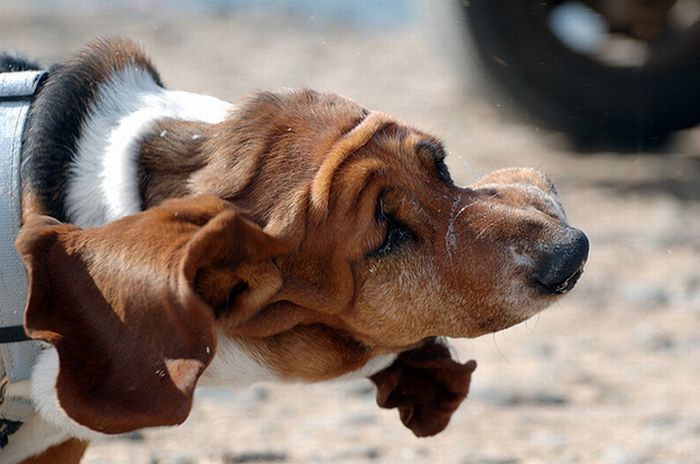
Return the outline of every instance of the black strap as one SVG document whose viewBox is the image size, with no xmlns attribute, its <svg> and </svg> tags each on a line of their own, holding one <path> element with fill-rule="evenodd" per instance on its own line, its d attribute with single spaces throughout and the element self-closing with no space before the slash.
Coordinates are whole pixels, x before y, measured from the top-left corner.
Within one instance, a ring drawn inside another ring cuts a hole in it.
<svg viewBox="0 0 700 464">
<path fill-rule="evenodd" d="M 25 334 L 24 327 L 20 325 L 13 326 L 0 327 L 0 344 L 16 343 L 17 342 L 30 341 L 31 339 Z"/>
</svg>

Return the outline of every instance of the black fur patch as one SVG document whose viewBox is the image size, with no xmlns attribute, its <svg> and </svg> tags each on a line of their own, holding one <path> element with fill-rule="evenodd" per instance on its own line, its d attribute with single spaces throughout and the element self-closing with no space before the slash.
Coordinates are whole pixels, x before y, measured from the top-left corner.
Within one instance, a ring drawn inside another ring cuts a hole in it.
<svg viewBox="0 0 700 464">
<path fill-rule="evenodd" d="M 29 112 L 23 136 L 22 157 L 22 174 L 23 182 L 28 184 L 44 207 L 44 213 L 63 221 L 67 221 L 65 205 L 68 176 L 68 169 L 76 154 L 76 146 L 80 136 L 80 131 L 91 104 L 96 99 L 99 85 L 124 66 L 113 64 L 113 53 L 109 47 L 118 48 L 124 43 L 124 54 L 128 60 L 130 53 L 129 45 L 134 46 L 129 42 L 116 39 L 111 42 L 109 40 L 99 41 L 88 47 L 67 63 L 55 66 L 50 69 L 48 78 L 35 96 Z M 152 76 L 157 84 L 161 85 L 159 75 L 148 62 L 144 67 Z M 134 61 L 142 58 L 135 56 Z"/>
</svg>

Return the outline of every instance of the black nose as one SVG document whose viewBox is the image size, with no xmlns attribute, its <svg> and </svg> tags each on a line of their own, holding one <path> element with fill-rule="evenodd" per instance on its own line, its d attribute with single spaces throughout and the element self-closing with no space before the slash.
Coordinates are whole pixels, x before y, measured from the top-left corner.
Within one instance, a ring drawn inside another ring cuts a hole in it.
<svg viewBox="0 0 700 464">
<path fill-rule="evenodd" d="M 589 240 L 583 232 L 574 228 L 568 228 L 563 237 L 552 244 L 540 259 L 534 278 L 542 290 L 550 294 L 564 294 L 573 288 L 581 275 L 588 256 L 589 248 Z"/>
</svg>

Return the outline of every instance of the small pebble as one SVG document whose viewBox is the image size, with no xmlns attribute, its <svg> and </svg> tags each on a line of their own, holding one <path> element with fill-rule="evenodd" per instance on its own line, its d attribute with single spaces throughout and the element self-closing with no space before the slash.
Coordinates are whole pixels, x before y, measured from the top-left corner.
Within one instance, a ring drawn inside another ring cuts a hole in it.
<svg viewBox="0 0 700 464">
<path fill-rule="evenodd" d="M 174 454 L 167 456 L 158 456 L 160 455 L 151 456 L 149 464 L 197 464 L 197 461 L 192 456 L 179 454 Z"/>
<path fill-rule="evenodd" d="M 288 459 L 287 454 L 283 452 L 262 451 L 260 452 L 249 452 L 237 454 L 227 454 L 222 457 L 224 464 L 262 463 L 286 462 Z"/>
<path fill-rule="evenodd" d="M 465 458 L 462 462 L 465 464 L 518 464 L 522 461 L 518 458 L 507 456 L 470 456 Z"/>
<path fill-rule="evenodd" d="M 134 431 L 122 435 L 119 437 L 125 440 L 137 442 L 140 442 L 145 440 L 145 436 L 143 432 L 139 431 Z"/>
<path fill-rule="evenodd" d="M 476 399 L 491 404 L 499 406 L 531 406 L 563 406 L 569 403 L 569 398 L 563 395 L 549 392 L 523 392 L 494 388 L 480 388 L 474 390 L 470 395 L 471 399 Z"/>
<path fill-rule="evenodd" d="M 605 452 L 603 462 L 606 464 L 641 464 L 647 461 L 640 455 L 630 450 L 619 447 L 610 447 Z"/>
<path fill-rule="evenodd" d="M 357 446 L 359 447 L 347 449 L 328 457 L 325 461 L 330 462 L 348 461 L 351 462 L 361 462 L 377 460 L 381 456 L 381 452 L 378 448 L 370 446 L 365 447 L 363 446 Z"/>
<path fill-rule="evenodd" d="M 619 291 L 623 299 L 629 303 L 647 309 L 658 309 L 656 308 L 667 306 L 670 300 L 669 294 L 666 289 L 658 285 L 646 282 L 635 283 L 622 286 Z"/>
</svg>

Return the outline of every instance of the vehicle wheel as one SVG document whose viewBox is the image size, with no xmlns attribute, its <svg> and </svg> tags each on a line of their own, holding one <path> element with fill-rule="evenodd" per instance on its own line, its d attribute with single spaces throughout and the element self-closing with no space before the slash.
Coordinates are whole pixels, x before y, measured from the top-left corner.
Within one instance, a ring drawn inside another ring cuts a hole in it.
<svg viewBox="0 0 700 464">
<path fill-rule="evenodd" d="M 458 11 L 464 15 L 467 33 L 482 69 L 490 83 L 495 84 L 531 121 L 567 133 L 580 149 L 612 148 L 625 151 L 645 149 L 663 143 L 670 132 L 696 125 L 700 120 L 700 21 L 695 20 L 681 28 L 669 22 L 655 40 L 641 44 L 644 52 L 639 62 L 614 61 L 603 53 L 577 50 L 566 44 L 553 25 L 553 15 L 563 5 L 559 2 L 526 0 L 474 0 L 459 3 Z M 570 7 L 578 2 L 565 2 Z"/>
</svg>

